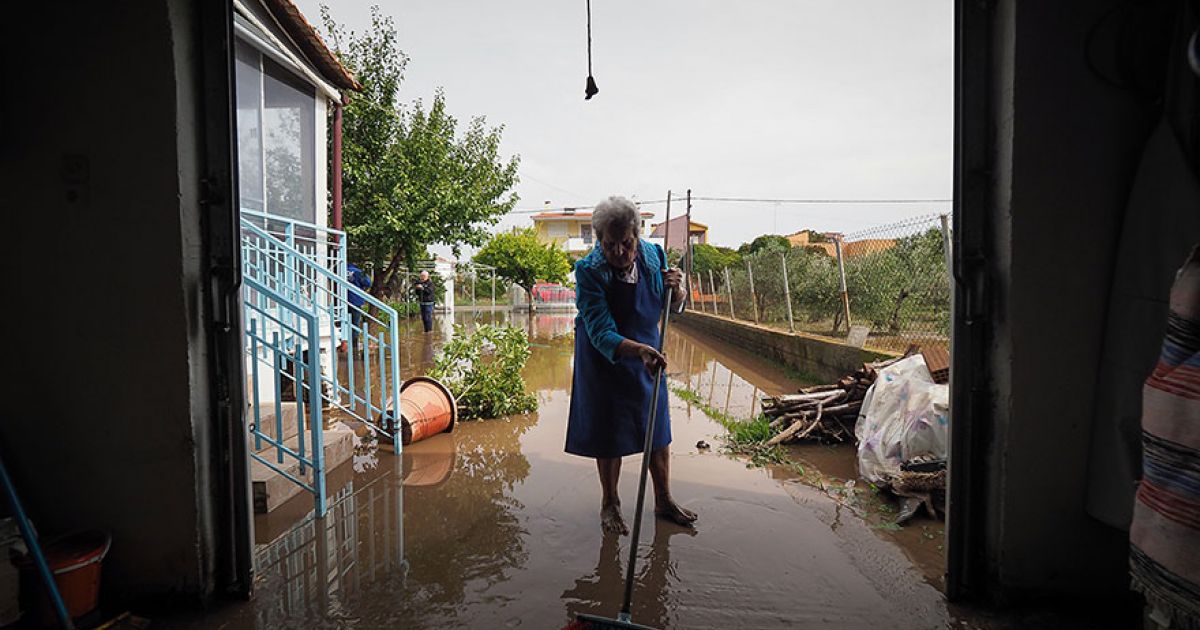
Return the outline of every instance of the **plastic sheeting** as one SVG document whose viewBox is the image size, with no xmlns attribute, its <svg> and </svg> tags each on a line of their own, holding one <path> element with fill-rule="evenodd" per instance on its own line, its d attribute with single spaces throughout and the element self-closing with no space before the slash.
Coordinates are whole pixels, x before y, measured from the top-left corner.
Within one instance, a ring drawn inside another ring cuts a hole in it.
<svg viewBox="0 0 1200 630">
<path fill-rule="evenodd" d="M 934 383 L 922 357 L 918 353 L 879 370 L 876 381 L 866 393 L 855 431 L 858 439 L 858 463 L 860 476 L 873 482 L 880 482 L 900 472 L 902 463 L 922 455 L 943 458 L 947 457 L 949 413 L 949 386 Z"/>
</svg>

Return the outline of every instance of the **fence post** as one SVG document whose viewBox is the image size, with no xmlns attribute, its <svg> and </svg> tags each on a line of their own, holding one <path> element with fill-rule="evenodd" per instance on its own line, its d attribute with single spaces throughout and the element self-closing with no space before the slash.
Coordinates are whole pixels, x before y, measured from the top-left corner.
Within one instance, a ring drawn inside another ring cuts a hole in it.
<svg viewBox="0 0 1200 630">
<path fill-rule="evenodd" d="M 780 252 L 782 272 L 785 297 L 787 315 L 788 319 L 789 332 L 795 332 L 792 305 L 790 298 L 790 289 L 787 272 L 786 261 L 786 257 L 784 253 Z"/>
<path fill-rule="evenodd" d="M 850 309 L 843 257 L 841 238 L 837 236 L 834 240 L 839 272 L 839 284 L 847 333 L 849 333 L 851 324 L 850 313 Z"/>
<path fill-rule="evenodd" d="M 732 290 L 732 284 L 728 266 L 724 270 L 726 287 L 729 301 L 731 320 L 736 321 L 736 315 L 734 309 Z"/>
<path fill-rule="evenodd" d="M 709 278 L 711 294 L 713 295 L 713 315 L 719 315 L 717 308 L 715 282 L 713 278 L 711 267 L 708 271 Z"/>
<path fill-rule="evenodd" d="M 943 241 L 944 253 L 944 257 L 946 262 L 949 293 L 950 326 L 953 327 L 955 308 L 955 282 L 953 266 L 952 238 L 949 215 L 943 213 L 940 218 Z M 952 335 L 949 335 L 947 349 L 952 352 Z"/>
<path fill-rule="evenodd" d="M 760 324 L 760 315 L 758 309 L 751 263 L 749 257 L 746 260 L 748 275 L 751 301 L 753 309 L 754 320 L 756 324 Z"/>
</svg>

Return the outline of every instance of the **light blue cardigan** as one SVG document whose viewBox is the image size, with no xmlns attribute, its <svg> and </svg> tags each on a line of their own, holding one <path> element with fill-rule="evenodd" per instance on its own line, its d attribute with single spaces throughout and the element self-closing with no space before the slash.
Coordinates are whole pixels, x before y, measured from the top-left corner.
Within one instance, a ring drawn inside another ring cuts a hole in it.
<svg viewBox="0 0 1200 630">
<path fill-rule="evenodd" d="M 614 270 L 607 262 L 598 245 L 588 255 L 576 262 L 575 267 L 577 318 L 583 324 L 593 347 L 615 364 L 617 348 L 625 338 L 617 332 L 617 327 L 607 304 L 606 295 L 611 284 L 618 281 Z M 649 281 L 652 292 L 661 299 L 663 288 L 662 270 L 667 266 L 664 252 L 661 246 L 639 239 L 639 255 L 637 260 L 639 281 Z"/>
</svg>

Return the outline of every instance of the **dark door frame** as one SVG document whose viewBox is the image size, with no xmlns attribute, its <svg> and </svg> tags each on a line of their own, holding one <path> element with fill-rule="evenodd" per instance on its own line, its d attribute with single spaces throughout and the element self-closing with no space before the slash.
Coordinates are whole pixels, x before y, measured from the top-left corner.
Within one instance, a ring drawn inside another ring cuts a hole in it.
<svg viewBox="0 0 1200 630">
<path fill-rule="evenodd" d="M 202 141 L 204 179 L 201 193 L 207 274 L 210 375 L 213 383 L 211 451 L 208 455 L 214 472 L 212 491 L 216 537 L 213 562 L 216 593 L 247 598 L 253 593 L 253 535 L 249 472 L 244 426 L 245 396 L 243 314 L 238 191 L 236 166 L 233 33 L 233 8 L 230 0 L 207 0 L 195 4 L 200 26 Z"/>
<path fill-rule="evenodd" d="M 993 259 L 990 249 L 990 209 L 993 191 L 995 137 L 991 122 L 993 74 L 992 47 L 995 3 L 989 0 L 955 0 L 955 77 L 953 207 L 953 300 L 951 390 L 951 411 L 946 548 L 947 557 L 946 594 L 951 601 L 984 596 L 989 572 L 986 550 L 987 484 L 986 453 L 990 429 L 990 370 L 987 358 L 991 321 L 989 261 Z"/>
</svg>

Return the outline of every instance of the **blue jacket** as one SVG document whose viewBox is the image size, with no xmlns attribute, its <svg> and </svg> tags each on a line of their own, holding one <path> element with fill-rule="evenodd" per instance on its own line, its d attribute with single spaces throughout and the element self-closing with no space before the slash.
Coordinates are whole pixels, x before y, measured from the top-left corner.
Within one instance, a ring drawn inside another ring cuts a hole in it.
<svg viewBox="0 0 1200 630">
<path fill-rule="evenodd" d="M 582 322 L 594 348 L 611 361 L 615 363 L 617 347 L 626 338 L 619 334 L 606 300 L 607 291 L 613 282 L 618 282 L 615 272 L 607 262 L 598 245 L 590 253 L 575 263 L 576 301 L 578 319 Z M 639 281 L 650 281 L 652 292 L 661 297 L 663 290 L 662 270 L 666 267 L 665 253 L 661 247 L 644 240 L 639 240 L 638 267 Z"/>
<path fill-rule="evenodd" d="M 372 285 L 370 278 L 359 268 L 352 263 L 348 263 L 347 270 L 348 280 L 354 285 L 366 292 Z M 361 308 L 365 302 L 365 298 L 354 292 L 348 292 L 348 300 L 351 305 L 357 308 Z"/>
</svg>

